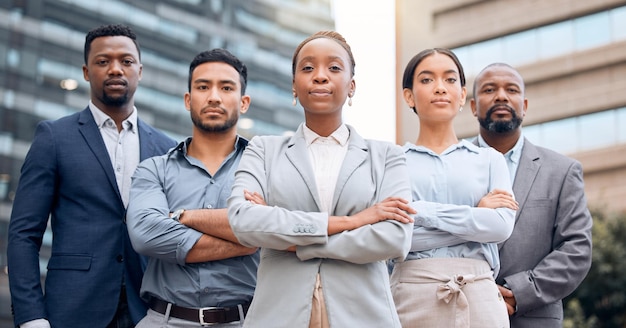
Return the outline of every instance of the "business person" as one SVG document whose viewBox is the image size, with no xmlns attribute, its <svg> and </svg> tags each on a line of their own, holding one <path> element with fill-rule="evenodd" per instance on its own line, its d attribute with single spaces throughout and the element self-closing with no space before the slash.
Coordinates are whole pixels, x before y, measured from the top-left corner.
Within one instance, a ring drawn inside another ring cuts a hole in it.
<svg viewBox="0 0 626 328">
<path fill-rule="evenodd" d="M 419 116 L 419 133 L 415 144 L 408 143 L 404 146 L 414 199 L 409 205 L 416 210 L 411 251 L 404 262 L 395 264 L 391 279 L 393 295 L 403 327 L 508 327 L 507 309 L 493 278 L 500 268 L 496 243 L 505 240 L 511 233 L 517 205 L 513 197 L 507 169 L 503 156 L 493 149 L 478 147 L 470 142 L 458 139 L 452 123 L 466 101 L 465 75 L 461 64 L 455 54 L 448 49 L 436 48 L 422 51 L 414 56 L 407 65 L 403 77 L 403 95 L 407 104 Z"/>
<path fill-rule="evenodd" d="M 92 30 L 86 35 L 83 71 L 85 80 L 90 84 L 90 103 L 84 110 L 54 121 L 44 121 L 38 124 L 33 142 L 23 165 L 9 225 L 8 254 L 9 282 L 15 325 L 23 328 L 36 327 L 131 327 L 145 315 L 147 305 L 139 299 L 139 288 L 145 263 L 131 247 L 125 224 L 125 211 L 128 200 L 131 177 L 140 160 L 163 153 L 175 145 L 174 141 L 139 119 L 134 104 L 134 96 L 142 71 L 140 52 L 135 34 L 128 27 L 120 25 L 105 25 Z M 44 291 L 40 282 L 39 252 L 49 216 L 53 235 L 51 255 L 48 264 Z"/>
<path fill-rule="evenodd" d="M 516 328 L 547 327 L 563 327 L 563 314 L 562 299 L 575 290 L 585 277 L 591 267 L 592 245 L 591 229 L 592 219 L 587 207 L 584 189 L 582 168 L 579 162 L 550 150 L 535 145 L 523 136 L 521 125 L 528 109 L 528 101 L 525 97 L 525 84 L 519 72 L 509 65 L 502 63 L 494 63 L 483 69 L 475 79 L 471 108 L 480 125 L 480 133 L 475 143 L 484 147 L 493 147 L 505 156 L 509 169 L 515 195 L 519 203 L 514 229 L 510 238 L 499 245 L 501 268 L 496 280 L 507 304 L 511 327 Z"/>
<path fill-rule="evenodd" d="M 389 143 L 364 139 L 351 127 L 342 122 L 342 108 L 347 99 L 350 105 L 355 91 L 354 71 L 355 63 L 349 46 L 341 35 L 333 31 L 321 31 L 307 38 L 296 48 L 292 62 L 294 106 L 297 98 L 304 109 L 305 119 L 293 137 L 275 136 L 254 137 L 245 152 L 235 176 L 235 182 L 229 204 L 229 220 L 236 236 L 243 245 L 262 248 L 255 295 L 244 327 L 400 327 L 390 292 L 386 260 L 390 258 L 403 258 L 408 251 L 412 222 L 407 212 L 415 213 L 406 205 L 410 195 L 405 160 L 400 147 Z"/>
<path fill-rule="evenodd" d="M 240 245 L 231 230 L 227 218 L 226 202 L 230 194 L 235 172 L 248 141 L 237 134 L 237 123 L 240 115 L 249 110 L 250 96 L 246 95 L 247 68 L 239 59 L 223 48 L 200 52 L 190 63 L 188 90 L 184 97 L 185 105 L 193 121 L 192 135 L 165 155 L 154 157 L 140 163 L 133 178 L 127 217 L 129 234 L 133 245 L 140 254 L 148 256 L 149 260 L 140 294 L 150 305 L 150 310 L 137 327 L 193 327 L 205 324 L 214 327 L 240 327 L 253 297 L 256 281 L 256 273 L 259 260 L 257 250 Z"/>
</svg>

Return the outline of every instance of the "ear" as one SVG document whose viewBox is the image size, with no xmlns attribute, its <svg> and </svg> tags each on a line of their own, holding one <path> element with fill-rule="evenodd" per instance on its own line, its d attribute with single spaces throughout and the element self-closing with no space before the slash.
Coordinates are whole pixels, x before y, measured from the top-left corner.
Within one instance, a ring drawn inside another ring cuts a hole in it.
<svg viewBox="0 0 626 328">
<path fill-rule="evenodd" d="M 138 81 L 141 81 L 142 77 L 142 72 L 143 66 L 141 63 L 139 67 L 138 77 Z"/>
<path fill-rule="evenodd" d="M 415 102 L 413 94 L 411 89 L 405 88 L 403 90 L 403 97 L 406 103 L 410 108 L 414 108 L 415 106 Z"/>
<path fill-rule="evenodd" d="M 88 67 L 85 65 L 83 65 L 82 68 L 84 80 L 88 82 L 90 81 L 88 74 Z"/>
<path fill-rule="evenodd" d="M 240 113 L 243 114 L 247 112 L 248 111 L 251 100 L 251 97 L 248 95 L 243 95 L 241 99 Z"/>
<path fill-rule="evenodd" d="M 524 102 L 523 115 L 524 116 L 526 115 L 528 104 L 528 99 L 526 98 L 524 98 Z"/>
<path fill-rule="evenodd" d="M 460 105 L 461 107 L 465 105 L 466 101 L 467 91 L 466 87 L 462 87 L 462 92 L 460 101 Z"/>
<path fill-rule="evenodd" d="M 350 89 L 349 94 L 353 96 L 352 97 L 355 95 L 356 87 L 356 83 L 354 79 L 352 79 L 350 83 Z"/>
<path fill-rule="evenodd" d="M 476 109 L 476 103 L 474 98 L 473 97 L 470 101 L 471 110 L 473 115 L 473 116 L 478 117 Z"/>
<path fill-rule="evenodd" d="M 191 100 L 191 96 L 189 92 L 186 92 L 184 95 L 184 101 L 186 110 L 189 111 L 191 110 L 191 106 L 190 104 Z"/>
</svg>

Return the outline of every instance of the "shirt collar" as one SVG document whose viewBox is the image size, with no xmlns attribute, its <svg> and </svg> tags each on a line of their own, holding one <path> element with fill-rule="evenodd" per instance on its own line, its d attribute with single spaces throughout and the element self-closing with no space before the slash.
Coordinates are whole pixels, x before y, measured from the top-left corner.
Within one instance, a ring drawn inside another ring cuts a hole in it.
<svg viewBox="0 0 626 328">
<path fill-rule="evenodd" d="M 478 153 L 479 151 L 479 147 L 465 139 L 463 139 L 453 146 L 449 147 L 448 150 L 441 154 L 442 155 L 453 152 L 453 151 L 464 148 L 471 152 Z M 409 151 L 414 151 L 432 153 L 431 150 L 423 146 L 419 146 L 409 142 L 406 142 L 404 146 L 403 146 L 405 153 Z"/>
<path fill-rule="evenodd" d="M 322 137 L 313 131 L 304 124 L 303 127 L 303 131 L 305 139 L 307 146 L 309 146 L 313 143 L 318 139 L 323 138 L 332 139 L 336 141 L 340 146 L 345 146 L 348 141 L 350 133 L 346 125 L 342 123 L 330 136 L 326 137 Z"/>
<path fill-rule="evenodd" d="M 181 151 L 186 155 L 188 151 L 189 144 L 191 143 L 192 139 L 192 137 L 187 137 L 187 138 L 179 143 L 176 147 L 172 148 L 169 152 L 171 154 L 175 152 L 176 151 Z M 239 135 L 237 135 L 234 148 L 234 152 L 245 149 L 249 141 L 245 138 Z"/>
<path fill-rule="evenodd" d="M 93 116 L 96 123 L 99 128 L 103 128 L 105 123 L 109 120 L 113 121 L 113 119 L 96 106 L 91 100 L 89 103 L 89 108 Z M 136 107 L 133 106 L 133 110 L 128 118 L 123 121 L 123 125 L 124 129 L 128 129 L 132 132 L 136 132 L 137 122 L 138 119 Z"/>
<path fill-rule="evenodd" d="M 519 163 L 519 161 L 521 157 L 522 150 L 524 142 L 524 139 L 523 132 L 518 139 L 514 147 L 504 154 L 503 154 L 505 158 L 515 164 Z M 478 143 L 480 147 L 490 147 L 479 133 L 478 138 Z"/>
</svg>

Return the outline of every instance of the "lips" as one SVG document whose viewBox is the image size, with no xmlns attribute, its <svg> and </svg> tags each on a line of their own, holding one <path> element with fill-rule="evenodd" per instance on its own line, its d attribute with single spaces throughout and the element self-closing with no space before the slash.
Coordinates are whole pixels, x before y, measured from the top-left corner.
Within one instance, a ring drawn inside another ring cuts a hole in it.
<svg viewBox="0 0 626 328">
<path fill-rule="evenodd" d="M 432 98 L 431 103 L 449 103 L 451 102 L 447 99 L 443 98 L 435 98 L 437 99 L 433 99 Z"/>
<path fill-rule="evenodd" d="M 327 89 L 323 89 L 319 88 L 318 89 L 314 89 L 309 91 L 309 94 L 316 95 L 324 96 L 325 95 L 329 95 L 333 93 L 329 90 Z"/>
<path fill-rule="evenodd" d="M 117 88 L 121 87 L 125 87 L 127 84 L 127 82 L 123 80 L 117 79 L 111 79 L 104 82 L 105 86 L 110 87 Z"/>
</svg>

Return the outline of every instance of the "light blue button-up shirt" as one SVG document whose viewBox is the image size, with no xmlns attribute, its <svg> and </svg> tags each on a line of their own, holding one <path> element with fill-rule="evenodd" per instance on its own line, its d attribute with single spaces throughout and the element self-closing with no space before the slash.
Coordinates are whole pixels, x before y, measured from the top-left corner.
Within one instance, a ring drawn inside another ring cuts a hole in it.
<svg viewBox="0 0 626 328">
<path fill-rule="evenodd" d="M 482 197 L 494 189 L 502 189 L 512 193 L 508 169 L 503 156 L 493 148 L 481 148 L 465 140 L 463 140 L 438 154 L 427 148 L 408 143 L 404 146 L 411 182 L 413 201 L 411 205 L 416 211 L 411 250 L 407 256 L 407 260 L 427 258 L 469 258 L 487 261 L 496 275 L 499 270 L 499 261 L 497 243 L 506 240 L 513 231 L 515 211 L 507 208 L 480 208 L 476 207 Z"/>
<path fill-rule="evenodd" d="M 149 261 L 142 283 L 141 296 L 146 300 L 151 296 L 185 307 L 233 306 L 251 301 L 256 285 L 256 273 L 259 261 L 259 253 L 220 260 L 197 263 L 185 263 L 186 255 L 203 234 L 170 218 L 169 214 L 179 209 L 218 209 L 227 207 L 227 200 L 230 195 L 236 169 L 248 142 L 243 137 L 238 137 L 235 148 L 212 176 L 201 161 L 186 154 L 191 137 L 164 155 L 151 158 L 141 162 L 133 178 L 127 218 L 129 233 L 134 244 L 141 243 L 150 245 L 148 253 Z"/>
<path fill-rule="evenodd" d="M 514 147 L 504 154 L 507 164 L 509 171 L 511 182 L 512 185 L 515 180 L 515 176 L 518 169 L 524 143 L 524 138 L 521 134 Z M 485 141 L 479 133 L 477 139 L 480 147 L 490 147 Z"/>
</svg>

